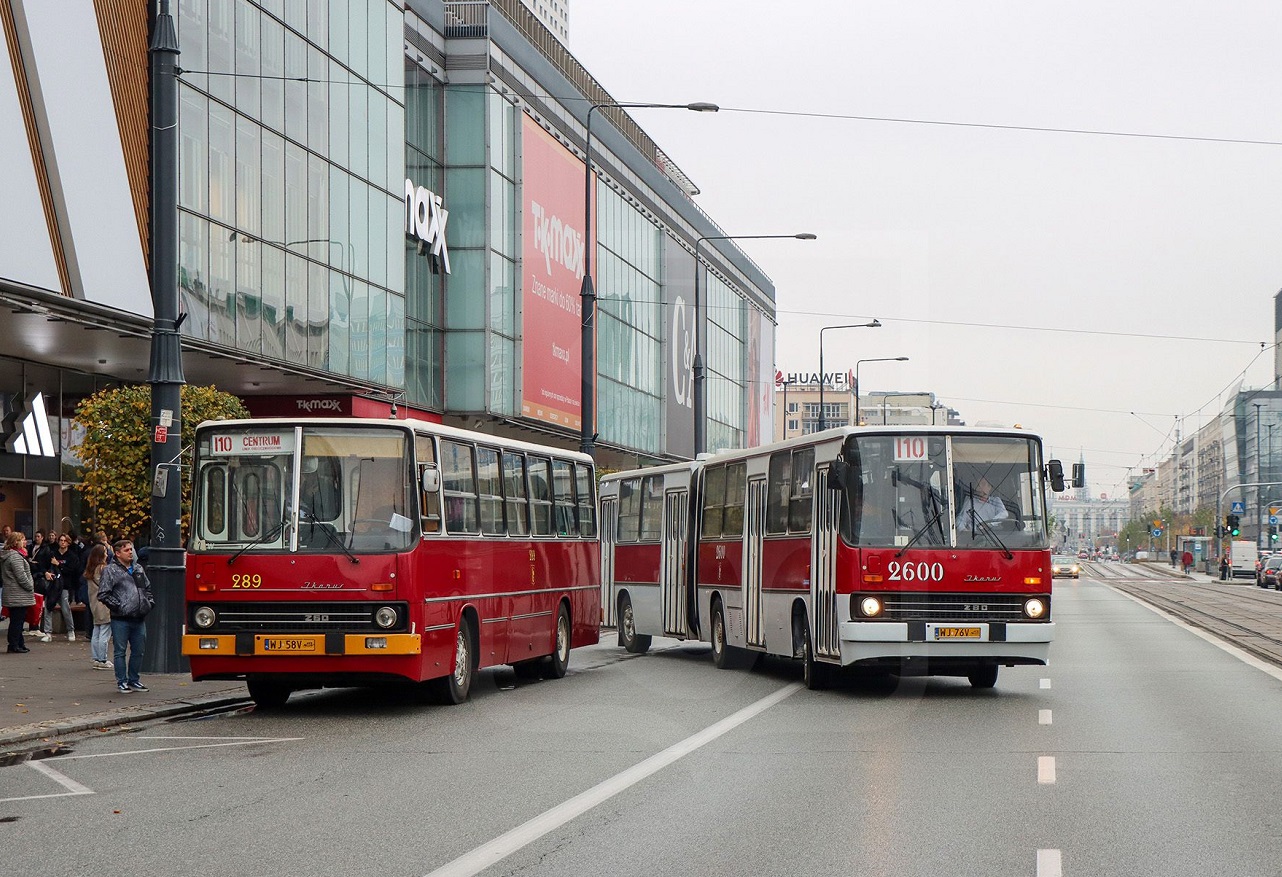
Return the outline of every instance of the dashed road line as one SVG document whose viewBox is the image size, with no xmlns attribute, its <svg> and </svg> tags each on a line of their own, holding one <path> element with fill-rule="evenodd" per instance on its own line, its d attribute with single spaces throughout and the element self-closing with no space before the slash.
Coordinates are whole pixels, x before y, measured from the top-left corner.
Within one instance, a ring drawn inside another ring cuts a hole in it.
<svg viewBox="0 0 1282 877">
<path fill-rule="evenodd" d="M 1056 784 L 1056 759 L 1052 756 L 1040 756 L 1038 759 L 1038 783 L 1043 785 Z"/>
<path fill-rule="evenodd" d="M 1039 725 L 1052 725 L 1052 711 L 1049 709 L 1040 709 L 1038 716 L 1038 721 Z"/>
<path fill-rule="evenodd" d="M 1061 849 L 1039 849 L 1037 853 L 1036 868 L 1036 877 L 1063 877 Z"/>
</svg>

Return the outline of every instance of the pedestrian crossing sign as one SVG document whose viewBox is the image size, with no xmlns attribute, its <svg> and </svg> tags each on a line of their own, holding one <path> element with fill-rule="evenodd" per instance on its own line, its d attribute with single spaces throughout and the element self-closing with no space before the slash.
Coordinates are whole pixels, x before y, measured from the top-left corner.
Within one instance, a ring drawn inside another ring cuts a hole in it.
<svg viewBox="0 0 1282 877">
<path fill-rule="evenodd" d="M 1231 509 L 1231 514 L 1245 514 L 1245 503 L 1240 501 L 1232 502 Z"/>
</svg>

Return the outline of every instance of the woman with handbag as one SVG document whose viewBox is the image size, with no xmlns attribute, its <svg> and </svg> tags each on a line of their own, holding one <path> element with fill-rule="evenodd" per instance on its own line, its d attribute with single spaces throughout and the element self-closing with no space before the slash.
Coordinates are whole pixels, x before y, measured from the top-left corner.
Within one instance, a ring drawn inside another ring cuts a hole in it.
<svg viewBox="0 0 1282 877">
<path fill-rule="evenodd" d="M 28 607 L 36 605 L 34 582 L 25 553 L 26 538 L 23 533 L 14 530 L 5 540 L 4 549 L 0 554 L 0 599 L 9 612 L 10 618 L 7 641 L 9 653 L 28 653 L 23 636 L 23 624 L 26 619 Z"/>
<path fill-rule="evenodd" d="M 70 607 L 71 600 L 77 587 L 81 572 L 80 558 L 72 545 L 71 537 L 65 533 L 59 536 L 53 550 L 47 553 L 41 566 L 46 588 L 46 610 L 44 615 L 43 632 L 51 636 L 52 622 L 52 613 L 55 607 L 62 613 L 69 643 L 75 641 L 75 622 Z"/>
<path fill-rule="evenodd" d="M 107 649 L 111 634 L 111 617 L 110 610 L 98 600 L 98 590 L 101 583 L 102 574 L 109 561 L 107 547 L 102 544 L 96 544 L 90 549 L 82 581 L 87 588 L 88 604 L 93 624 L 90 640 L 92 663 L 93 669 L 113 670 L 113 663 L 107 659 Z"/>
</svg>

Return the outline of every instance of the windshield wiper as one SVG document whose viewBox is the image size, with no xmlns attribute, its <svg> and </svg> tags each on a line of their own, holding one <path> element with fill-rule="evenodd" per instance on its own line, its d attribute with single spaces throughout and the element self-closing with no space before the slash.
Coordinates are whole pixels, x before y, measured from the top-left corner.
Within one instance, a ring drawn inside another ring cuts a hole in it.
<svg viewBox="0 0 1282 877">
<path fill-rule="evenodd" d="M 227 564 L 231 565 L 244 553 L 250 548 L 256 545 L 261 545 L 275 540 L 282 532 L 286 524 L 286 520 L 283 517 L 279 524 L 261 538 L 246 544 L 228 559 Z"/>
<path fill-rule="evenodd" d="M 337 547 L 348 557 L 353 564 L 358 564 L 360 561 L 336 535 L 332 527 L 320 521 L 322 532 L 328 542 Z M 306 521 L 310 527 L 309 533 L 314 533 L 318 521 L 309 513 L 300 509 L 300 521 Z"/>
<path fill-rule="evenodd" d="M 896 558 L 900 557 L 922 537 L 933 526 L 939 521 L 943 513 L 943 508 L 936 503 L 936 509 L 934 513 L 927 521 L 895 555 Z"/>
<path fill-rule="evenodd" d="M 972 502 L 972 507 L 969 513 L 972 520 L 971 532 L 972 538 L 974 538 L 976 529 L 975 525 L 978 524 L 982 532 L 1001 548 L 1006 560 L 1013 559 L 1013 555 L 997 535 L 994 529 L 990 526 L 988 522 L 982 518 L 974 508 Z"/>
</svg>

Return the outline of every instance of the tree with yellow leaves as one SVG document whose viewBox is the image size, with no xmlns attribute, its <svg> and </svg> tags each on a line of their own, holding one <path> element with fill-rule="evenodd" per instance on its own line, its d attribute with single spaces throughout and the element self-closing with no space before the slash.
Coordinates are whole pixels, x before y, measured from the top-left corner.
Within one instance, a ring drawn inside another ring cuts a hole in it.
<svg viewBox="0 0 1282 877">
<path fill-rule="evenodd" d="M 86 398 L 77 406 L 74 422 L 83 432 L 83 440 L 75 450 L 83 464 L 81 491 L 97 529 L 128 534 L 132 538 L 141 537 L 150 530 L 151 480 L 149 474 L 151 447 L 151 388 L 144 384 L 103 390 Z M 185 385 L 180 388 L 184 437 L 193 434 L 195 426 L 206 420 L 220 420 L 248 417 L 249 413 L 237 397 L 213 387 Z M 188 532 L 191 496 L 190 467 L 192 460 L 191 444 L 184 439 L 185 446 L 181 454 L 182 526 L 184 543 Z"/>
</svg>

